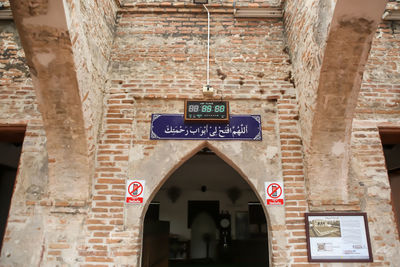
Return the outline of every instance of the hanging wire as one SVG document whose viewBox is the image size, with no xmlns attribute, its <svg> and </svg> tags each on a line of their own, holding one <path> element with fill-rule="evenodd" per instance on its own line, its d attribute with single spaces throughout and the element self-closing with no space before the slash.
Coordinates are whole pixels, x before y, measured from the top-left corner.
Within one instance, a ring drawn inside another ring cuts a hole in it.
<svg viewBox="0 0 400 267">
<path fill-rule="evenodd" d="M 204 3 L 203 6 L 206 10 L 208 15 L 208 31 L 207 48 L 207 88 L 210 85 L 209 80 L 209 72 L 210 68 L 209 66 L 210 50 L 210 15 L 209 11 Z"/>
</svg>

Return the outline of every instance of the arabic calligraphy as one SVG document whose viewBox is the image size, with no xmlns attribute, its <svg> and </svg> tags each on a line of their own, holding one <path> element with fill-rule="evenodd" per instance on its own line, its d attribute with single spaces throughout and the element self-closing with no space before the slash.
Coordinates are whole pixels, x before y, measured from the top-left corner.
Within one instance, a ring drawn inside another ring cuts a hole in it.
<svg viewBox="0 0 400 267">
<path fill-rule="evenodd" d="M 237 126 L 233 125 L 233 126 L 225 124 L 226 125 L 214 125 L 204 124 L 206 125 L 196 127 L 189 125 L 167 125 L 163 132 L 166 134 L 176 135 L 180 134 L 184 134 L 184 136 L 196 136 L 203 137 L 208 136 L 213 137 L 217 136 L 223 138 L 229 136 L 235 137 L 239 137 L 244 134 L 248 134 L 248 126 L 241 124 Z"/>
<path fill-rule="evenodd" d="M 150 138 L 153 139 L 224 139 L 247 140 L 254 140 L 256 141 L 261 140 L 261 121 L 259 115 L 241 115 L 231 116 L 231 122 L 228 124 L 215 124 L 211 123 L 207 124 L 202 124 L 198 123 L 194 124 L 185 124 L 183 121 L 183 115 L 177 114 L 164 114 L 160 116 L 160 114 L 153 114 Z"/>
</svg>

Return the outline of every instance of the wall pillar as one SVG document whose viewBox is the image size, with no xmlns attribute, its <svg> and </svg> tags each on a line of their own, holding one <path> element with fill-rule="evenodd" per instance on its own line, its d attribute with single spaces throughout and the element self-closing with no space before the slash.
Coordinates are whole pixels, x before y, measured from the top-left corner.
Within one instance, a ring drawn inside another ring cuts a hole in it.
<svg viewBox="0 0 400 267">
<path fill-rule="evenodd" d="M 79 91 L 71 41 L 67 25 L 64 7 L 62 0 L 46 1 L 35 1 L 13 0 L 11 5 L 15 22 L 17 26 L 37 96 L 39 109 L 42 114 L 47 140 L 47 147 L 49 158 L 49 194 L 51 198 L 67 200 L 86 200 L 89 195 L 89 183 L 90 173 L 87 140 L 84 124 L 81 99 Z"/>
<path fill-rule="evenodd" d="M 373 37 L 386 5 L 386 1 L 365 0 L 337 0 L 326 43 L 315 101 L 312 106 L 314 110 L 314 115 L 311 121 L 311 136 L 306 149 L 306 163 L 310 202 L 312 206 L 345 204 L 349 202 L 348 189 L 348 179 L 350 164 L 349 158 L 352 123 L 365 65 L 367 61 Z"/>
</svg>

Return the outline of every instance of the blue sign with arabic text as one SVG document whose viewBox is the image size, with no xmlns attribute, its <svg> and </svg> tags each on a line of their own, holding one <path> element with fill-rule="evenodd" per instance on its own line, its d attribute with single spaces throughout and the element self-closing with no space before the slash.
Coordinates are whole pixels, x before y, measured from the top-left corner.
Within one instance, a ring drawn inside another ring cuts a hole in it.
<svg viewBox="0 0 400 267">
<path fill-rule="evenodd" d="M 231 115 L 229 124 L 203 123 L 184 123 L 184 114 L 153 114 L 152 117 L 151 126 L 150 139 L 155 140 L 173 140 L 177 139 L 196 140 L 239 140 L 262 141 L 261 115 Z"/>
</svg>

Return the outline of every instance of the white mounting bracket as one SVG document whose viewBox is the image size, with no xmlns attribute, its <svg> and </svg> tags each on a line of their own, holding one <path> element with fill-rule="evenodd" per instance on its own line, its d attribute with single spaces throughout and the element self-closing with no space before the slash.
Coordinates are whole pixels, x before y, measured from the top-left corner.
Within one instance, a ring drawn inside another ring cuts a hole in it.
<svg viewBox="0 0 400 267">
<path fill-rule="evenodd" d="M 213 87 L 209 85 L 204 85 L 203 88 L 203 94 L 207 96 L 212 96 L 214 92 L 213 89 Z"/>
</svg>

